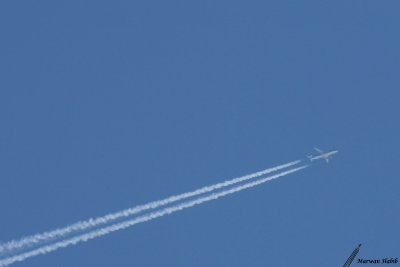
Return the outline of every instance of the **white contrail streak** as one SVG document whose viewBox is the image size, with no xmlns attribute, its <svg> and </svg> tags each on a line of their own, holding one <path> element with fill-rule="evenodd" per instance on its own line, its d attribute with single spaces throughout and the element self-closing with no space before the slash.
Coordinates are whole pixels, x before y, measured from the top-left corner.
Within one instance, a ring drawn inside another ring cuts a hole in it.
<svg viewBox="0 0 400 267">
<path fill-rule="evenodd" d="M 3 244 L 0 244 L 0 254 L 9 253 L 13 253 L 13 251 L 26 248 L 44 243 L 57 238 L 61 238 L 74 233 L 98 226 L 102 224 L 106 224 L 121 218 L 130 216 L 149 209 L 154 209 L 184 199 L 213 191 L 228 186 L 273 172 L 295 165 L 302 161 L 298 160 L 289 163 L 270 168 L 264 170 L 226 181 L 212 185 L 206 186 L 196 190 L 176 195 L 160 200 L 141 205 L 103 216 L 102 217 L 92 218 L 69 225 L 65 227 L 46 232 L 24 237 L 18 240 L 12 240 Z"/>
<path fill-rule="evenodd" d="M 121 230 L 137 224 L 145 222 L 188 208 L 231 194 L 238 192 L 245 189 L 253 187 L 274 179 L 296 172 L 309 166 L 305 165 L 292 169 L 264 178 L 228 189 L 210 194 L 204 197 L 202 197 L 189 201 L 170 207 L 165 208 L 159 211 L 152 212 L 146 215 L 140 216 L 130 220 L 118 223 L 102 228 L 68 239 L 52 244 L 41 247 L 31 251 L 0 260 L 0 267 L 3 267 L 19 261 L 23 261 L 31 257 L 37 256 L 41 254 L 46 254 L 64 247 L 77 244 L 81 242 L 85 242 L 95 238 L 103 236 L 119 230 Z"/>
</svg>

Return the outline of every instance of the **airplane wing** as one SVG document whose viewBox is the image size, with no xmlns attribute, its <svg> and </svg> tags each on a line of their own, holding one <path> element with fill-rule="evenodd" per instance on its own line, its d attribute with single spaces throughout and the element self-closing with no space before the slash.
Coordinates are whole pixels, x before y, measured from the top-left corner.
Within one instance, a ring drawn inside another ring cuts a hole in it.
<svg viewBox="0 0 400 267">
<path fill-rule="evenodd" d="M 324 153 L 321 149 L 317 148 L 314 147 L 314 149 L 318 152 L 322 154 Z"/>
</svg>

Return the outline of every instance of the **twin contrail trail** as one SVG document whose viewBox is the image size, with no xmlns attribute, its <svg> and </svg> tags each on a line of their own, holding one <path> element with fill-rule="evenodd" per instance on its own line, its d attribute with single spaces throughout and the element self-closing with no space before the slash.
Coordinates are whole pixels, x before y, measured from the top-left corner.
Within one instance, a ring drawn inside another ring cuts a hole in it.
<svg viewBox="0 0 400 267">
<path fill-rule="evenodd" d="M 169 197 L 161 200 L 155 201 L 149 203 L 102 216 L 103 217 L 92 218 L 69 225 L 65 227 L 46 232 L 25 237 L 18 240 L 13 240 L 3 244 L 0 244 L 0 254 L 8 253 L 12 253 L 16 251 L 34 246 L 38 246 L 52 240 L 64 237 L 105 224 L 108 224 L 118 219 L 131 216 L 140 212 L 151 209 L 155 209 L 182 200 L 229 186 L 273 172 L 296 165 L 302 161 L 298 160 L 292 162 L 274 167 L 219 183 L 212 185 L 206 186 L 196 190 Z"/>
<path fill-rule="evenodd" d="M 308 165 L 305 165 L 295 168 L 264 178 L 233 187 L 219 192 L 215 192 L 203 197 L 192 200 L 156 211 L 122 222 L 113 224 L 109 226 L 105 227 L 67 239 L 48 245 L 43 246 L 36 249 L 0 260 L 0 267 L 3 267 L 19 261 L 23 261 L 26 259 L 42 254 L 46 254 L 51 252 L 68 246 L 73 245 L 106 235 L 113 232 L 127 228 L 134 225 L 152 220 L 188 208 L 231 194 L 262 184 L 269 181 L 298 171 L 308 167 Z M 291 166 L 300 162 L 301 161 L 297 161 L 291 163 L 285 164 Z M 204 193 L 212 191 L 216 189 L 212 189 L 204 192 Z M 227 181 L 233 185 L 233 180 Z M 244 179 L 245 176 L 235 179 Z M 222 184 L 219 188 L 223 188 Z M 168 203 L 174 202 L 173 200 Z M 277 166 L 280 167 L 281 170 L 283 167 Z M 195 192 L 198 190 L 191 192 L 191 193 Z"/>
</svg>

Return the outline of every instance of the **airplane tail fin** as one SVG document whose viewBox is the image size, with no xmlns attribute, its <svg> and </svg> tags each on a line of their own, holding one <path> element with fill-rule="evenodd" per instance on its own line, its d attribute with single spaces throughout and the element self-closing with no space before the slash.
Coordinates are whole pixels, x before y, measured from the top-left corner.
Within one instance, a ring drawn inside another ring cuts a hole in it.
<svg viewBox="0 0 400 267">
<path fill-rule="evenodd" d="M 308 155 L 307 158 L 311 160 L 309 161 L 313 161 L 313 156 L 312 155 Z"/>
</svg>

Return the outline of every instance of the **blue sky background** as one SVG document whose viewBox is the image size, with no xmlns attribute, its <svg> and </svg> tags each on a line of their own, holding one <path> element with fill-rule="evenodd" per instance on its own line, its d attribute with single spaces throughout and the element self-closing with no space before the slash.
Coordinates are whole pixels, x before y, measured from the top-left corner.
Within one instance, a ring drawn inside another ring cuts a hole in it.
<svg viewBox="0 0 400 267">
<path fill-rule="evenodd" d="M 0 240 L 5 241 L 151 201 L 304 157 L 312 152 L 312 147 L 341 150 L 329 165 L 317 161 L 311 168 L 258 187 L 79 245 L 15 264 L 21 266 L 341 266 L 358 243 L 364 244 L 358 256 L 366 258 L 400 257 L 399 223 L 400 183 L 397 167 L 400 159 L 399 90 L 400 74 L 399 1 L 348 1 L 100 1 L 0 1 Z"/>
</svg>

